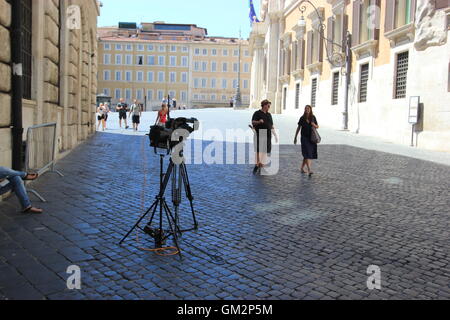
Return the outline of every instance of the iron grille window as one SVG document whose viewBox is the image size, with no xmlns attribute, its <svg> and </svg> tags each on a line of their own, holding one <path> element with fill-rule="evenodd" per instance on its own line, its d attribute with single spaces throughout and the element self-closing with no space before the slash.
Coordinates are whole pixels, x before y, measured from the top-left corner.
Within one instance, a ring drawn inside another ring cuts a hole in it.
<svg viewBox="0 0 450 320">
<path fill-rule="evenodd" d="M 287 104 L 287 88 L 284 88 L 283 101 L 283 109 L 286 110 Z"/>
<path fill-rule="evenodd" d="M 313 107 L 313 109 L 316 105 L 316 101 L 317 87 L 317 78 L 313 78 L 315 79 L 312 79 L 312 84 L 311 101 L 311 107 Z"/>
<path fill-rule="evenodd" d="M 22 51 L 23 73 L 23 99 L 31 99 L 32 60 L 32 0 L 21 0 L 22 4 L 22 18 L 23 20 L 21 24 L 22 26 Z"/>
<path fill-rule="evenodd" d="M 367 100 L 368 87 L 369 71 L 369 64 L 365 64 L 361 66 L 360 78 L 359 91 L 359 102 L 366 102 Z"/>
<path fill-rule="evenodd" d="M 403 53 L 398 54 L 397 59 L 396 71 L 395 88 L 395 99 L 397 99 L 406 98 L 407 76 L 409 60 L 409 52 L 405 52 Z"/>
<path fill-rule="evenodd" d="M 295 109 L 299 109 L 300 99 L 300 85 L 298 82 L 296 85 L 295 103 Z"/>
<path fill-rule="evenodd" d="M 339 72 L 335 72 L 336 73 L 333 73 L 332 91 L 332 105 L 337 105 L 338 103 L 338 97 L 339 79 Z"/>
</svg>

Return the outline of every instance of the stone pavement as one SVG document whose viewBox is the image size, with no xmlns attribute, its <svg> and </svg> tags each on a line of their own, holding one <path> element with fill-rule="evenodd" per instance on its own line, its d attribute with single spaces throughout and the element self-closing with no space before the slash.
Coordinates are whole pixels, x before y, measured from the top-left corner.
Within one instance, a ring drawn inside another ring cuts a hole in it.
<svg viewBox="0 0 450 320">
<path fill-rule="evenodd" d="M 41 216 L 30 216 L 18 214 L 16 198 L 0 203 L 0 299 L 450 299 L 450 171 L 448 166 L 396 155 L 344 145 L 321 145 L 313 179 L 299 173 L 300 146 L 280 146 L 280 173 L 275 176 L 252 176 L 250 165 L 188 165 L 200 227 L 197 232 L 186 233 L 181 240 L 184 260 L 173 257 L 162 257 L 137 249 L 138 245 L 151 246 L 149 239 L 141 236 L 139 243 L 134 233 L 122 247 L 116 244 L 153 200 L 158 188 L 158 158 L 148 146 L 147 137 L 99 133 L 59 162 L 58 169 L 64 173 L 64 179 L 50 173 L 41 177 L 33 186 L 50 201 L 42 206 L 47 212 Z M 66 286 L 66 268 L 71 265 L 78 265 L 82 271 L 81 290 L 68 290 Z M 367 269 L 372 264 L 381 268 L 381 290 L 367 290 Z M 182 206 L 182 225 L 188 227 L 191 219 L 185 199 Z"/>
</svg>

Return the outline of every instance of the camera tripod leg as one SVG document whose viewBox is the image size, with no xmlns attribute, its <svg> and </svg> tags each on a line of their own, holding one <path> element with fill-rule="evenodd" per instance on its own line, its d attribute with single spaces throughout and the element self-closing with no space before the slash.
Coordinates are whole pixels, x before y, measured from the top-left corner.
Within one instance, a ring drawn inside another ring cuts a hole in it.
<svg viewBox="0 0 450 320">
<path fill-rule="evenodd" d="M 152 220 L 157 208 L 158 200 L 152 204 L 152 205 L 141 217 L 136 223 L 124 237 L 119 243 L 120 246 L 128 237 L 139 225 L 142 221 L 148 214 L 153 208 Z"/>
<path fill-rule="evenodd" d="M 164 208 L 164 211 L 166 215 L 170 230 L 171 234 L 173 235 L 173 239 L 179 255 L 181 260 L 183 259 L 180 247 L 179 246 L 178 240 L 178 236 L 179 227 L 175 224 L 173 216 L 167 204 L 164 199 L 161 209 L 162 208 Z M 175 226 L 175 230 L 172 223 L 173 221 L 175 225 Z M 178 231 L 175 231 L 176 228 Z"/>
<path fill-rule="evenodd" d="M 186 195 L 190 203 L 191 210 L 194 223 L 194 230 L 198 230 L 198 221 L 197 223 L 193 202 L 194 198 L 193 197 L 191 189 L 188 175 L 187 168 L 185 163 L 180 164 L 180 173 L 184 184 Z"/>
<path fill-rule="evenodd" d="M 179 207 L 181 203 L 182 198 L 181 200 L 182 179 L 181 170 L 180 166 L 176 165 L 174 165 L 172 180 L 172 202 L 174 206 L 174 220 L 173 218 L 176 228 L 177 226 L 177 231 L 181 233 L 179 226 Z"/>
<path fill-rule="evenodd" d="M 171 219 L 171 220 L 174 224 L 178 233 L 179 233 L 181 236 L 182 232 L 179 226 L 177 217 L 172 214 L 172 212 L 166 202 L 164 202 L 164 207 L 166 211 L 166 213 L 168 213 Z"/>
</svg>

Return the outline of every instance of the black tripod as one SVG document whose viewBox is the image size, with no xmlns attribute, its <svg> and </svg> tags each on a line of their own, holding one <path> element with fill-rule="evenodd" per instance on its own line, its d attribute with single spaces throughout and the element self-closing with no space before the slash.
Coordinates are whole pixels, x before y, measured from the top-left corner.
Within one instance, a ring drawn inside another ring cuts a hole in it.
<svg viewBox="0 0 450 320">
<path fill-rule="evenodd" d="M 192 231 L 198 229 L 198 225 L 195 214 L 193 203 L 193 199 L 187 171 L 185 163 L 175 164 L 171 157 L 167 171 L 164 175 L 163 170 L 163 160 L 165 155 L 160 154 L 160 190 L 156 200 L 119 243 L 122 244 L 135 229 L 138 228 L 155 238 L 155 248 L 160 248 L 171 235 L 181 258 L 181 251 L 179 246 L 178 239 L 184 232 Z M 186 196 L 190 202 L 191 211 L 194 224 L 193 228 L 185 230 L 181 230 L 179 223 L 179 207 L 181 203 L 181 190 L 184 185 Z M 164 196 L 166 190 L 171 176 L 172 178 L 172 200 L 175 208 L 174 215 L 168 206 Z M 155 230 L 151 228 L 158 208 L 159 206 L 159 229 Z M 151 211 L 152 213 L 149 223 L 143 228 L 140 227 L 141 222 Z M 165 215 L 170 229 L 166 233 L 163 228 L 163 216 Z"/>
</svg>

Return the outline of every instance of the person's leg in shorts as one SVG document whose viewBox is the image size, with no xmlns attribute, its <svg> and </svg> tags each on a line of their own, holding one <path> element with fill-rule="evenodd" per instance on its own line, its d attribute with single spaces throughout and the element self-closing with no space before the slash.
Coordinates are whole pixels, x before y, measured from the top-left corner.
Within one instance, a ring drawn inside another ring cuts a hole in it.
<svg viewBox="0 0 450 320">
<path fill-rule="evenodd" d="M 138 131 L 138 127 L 140 123 L 140 116 L 136 115 L 133 115 L 132 119 L 133 121 L 133 129 L 136 131 Z"/>
</svg>

